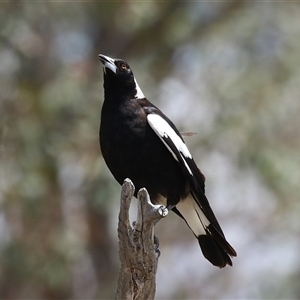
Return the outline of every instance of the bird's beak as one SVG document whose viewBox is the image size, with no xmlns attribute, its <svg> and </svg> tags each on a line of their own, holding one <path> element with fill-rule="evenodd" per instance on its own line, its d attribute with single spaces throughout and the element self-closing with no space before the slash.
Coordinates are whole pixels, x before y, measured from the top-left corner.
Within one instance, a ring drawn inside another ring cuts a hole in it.
<svg viewBox="0 0 300 300">
<path fill-rule="evenodd" d="M 115 60 L 114 59 L 104 55 L 100 54 L 98 56 L 100 60 L 103 65 L 104 71 L 106 74 L 106 68 L 110 69 L 113 73 L 116 73 L 117 72 L 117 68 L 115 64 Z"/>
</svg>

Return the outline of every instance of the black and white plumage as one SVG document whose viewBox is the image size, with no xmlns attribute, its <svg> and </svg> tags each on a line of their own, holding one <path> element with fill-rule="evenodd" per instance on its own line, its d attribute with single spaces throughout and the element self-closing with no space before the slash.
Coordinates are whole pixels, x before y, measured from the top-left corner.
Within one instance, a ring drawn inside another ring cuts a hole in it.
<svg viewBox="0 0 300 300">
<path fill-rule="evenodd" d="M 145 98 L 129 66 L 124 60 L 111 58 L 103 55 L 98 56 L 103 65 L 104 73 L 104 91 L 105 97 L 101 114 L 100 137 L 100 143 L 103 156 L 108 167 L 117 181 L 122 184 L 125 178 L 130 178 L 133 182 L 137 191 L 144 186 L 148 191 L 151 201 L 155 204 L 162 204 L 173 210 L 176 214 L 183 218 L 198 240 L 203 254 L 212 264 L 221 268 L 233 264 L 230 257 L 236 256 L 236 252 L 226 239 L 205 195 L 205 178 L 196 165 L 180 133 L 170 119 L 166 116 L 153 104 Z"/>
</svg>

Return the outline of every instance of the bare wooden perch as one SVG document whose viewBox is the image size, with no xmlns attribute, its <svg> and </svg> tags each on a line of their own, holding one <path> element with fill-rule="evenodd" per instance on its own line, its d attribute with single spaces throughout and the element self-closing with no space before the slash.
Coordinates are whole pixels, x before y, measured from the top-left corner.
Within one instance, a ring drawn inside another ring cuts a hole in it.
<svg viewBox="0 0 300 300">
<path fill-rule="evenodd" d="M 119 246 L 119 252 L 120 266 L 118 278 L 118 285 L 115 298 L 118 300 L 137 299 L 154 299 L 156 288 L 156 277 L 158 258 L 157 247 L 154 242 L 154 227 L 157 222 L 168 214 L 168 210 L 163 205 L 153 205 L 150 200 L 147 190 L 143 188 L 138 193 L 138 212 L 137 219 L 132 228 L 129 218 L 129 209 L 134 192 L 134 184 L 127 178 L 122 187 L 120 206 L 118 230 Z"/>
</svg>

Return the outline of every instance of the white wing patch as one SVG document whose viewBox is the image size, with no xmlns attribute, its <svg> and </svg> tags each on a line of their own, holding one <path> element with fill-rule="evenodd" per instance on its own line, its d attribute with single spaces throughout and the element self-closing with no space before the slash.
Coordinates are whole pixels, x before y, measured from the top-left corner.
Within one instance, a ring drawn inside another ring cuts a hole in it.
<svg viewBox="0 0 300 300">
<path fill-rule="evenodd" d="M 172 142 L 179 152 L 184 162 L 186 167 L 190 174 L 192 174 L 192 173 L 186 161 L 185 162 L 185 158 L 189 158 L 192 159 L 192 157 L 186 145 L 172 128 L 162 117 L 156 114 L 150 114 L 147 116 L 147 120 L 149 124 L 154 131 L 160 138 L 171 153 L 176 160 L 179 161 L 178 157 L 164 140 L 163 137 L 165 137 L 170 138 Z"/>
</svg>

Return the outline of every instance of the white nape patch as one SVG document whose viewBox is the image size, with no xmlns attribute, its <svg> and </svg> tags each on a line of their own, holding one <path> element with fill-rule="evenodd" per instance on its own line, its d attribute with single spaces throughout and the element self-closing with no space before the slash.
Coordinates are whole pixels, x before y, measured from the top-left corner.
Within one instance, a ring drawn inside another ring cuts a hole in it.
<svg viewBox="0 0 300 300">
<path fill-rule="evenodd" d="M 205 230 L 203 226 L 207 227 L 210 223 L 205 216 L 191 195 L 188 196 L 188 197 L 183 200 L 180 201 L 176 206 L 176 207 L 180 213 L 181 213 L 188 225 L 196 236 L 202 235 L 206 234 Z"/>
<path fill-rule="evenodd" d="M 146 117 L 148 122 L 151 127 L 160 138 L 176 160 L 179 161 L 178 157 L 176 155 L 167 144 L 163 139 L 163 137 L 167 137 L 170 138 L 173 143 L 178 150 L 181 156 L 183 155 L 185 157 L 182 157 L 186 167 L 191 175 L 192 175 L 192 173 L 187 163 L 184 158 L 190 158 L 191 160 L 192 157 L 186 145 L 172 128 L 162 117 L 156 114 L 150 114 Z"/>
<path fill-rule="evenodd" d="M 145 97 L 136 80 L 137 79 L 133 79 L 135 80 L 136 89 L 136 93 L 135 98 L 137 99 L 141 99 L 145 98 Z"/>
<path fill-rule="evenodd" d="M 105 61 L 104 59 L 104 71 L 106 74 L 106 68 L 108 68 L 113 72 L 116 74 L 117 70 L 117 68 L 115 64 L 115 60 L 114 59 L 104 55 L 100 55 L 106 59 Z M 102 60 L 101 62 L 103 63 Z"/>
</svg>

